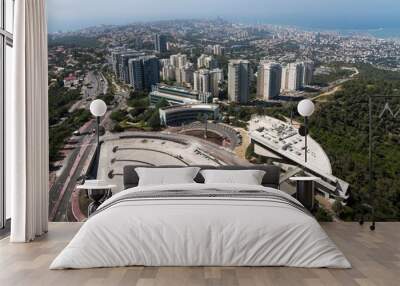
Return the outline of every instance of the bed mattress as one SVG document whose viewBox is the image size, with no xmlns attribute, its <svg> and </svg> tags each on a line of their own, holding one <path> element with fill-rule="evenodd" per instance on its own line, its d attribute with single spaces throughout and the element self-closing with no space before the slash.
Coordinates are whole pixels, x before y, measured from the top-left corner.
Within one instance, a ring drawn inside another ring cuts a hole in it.
<svg viewBox="0 0 400 286">
<path fill-rule="evenodd" d="M 323 230 L 318 223 L 298 201 L 281 191 L 260 186 L 220 184 L 184 184 L 180 185 L 148 186 L 132 188 L 117 194 L 102 204 L 96 213 L 87 220 L 73 239 L 52 263 L 49 269 L 109 267 L 132 266 L 136 265 L 147 266 L 271 266 L 350 268 L 350 263 Z"/>
</svg>

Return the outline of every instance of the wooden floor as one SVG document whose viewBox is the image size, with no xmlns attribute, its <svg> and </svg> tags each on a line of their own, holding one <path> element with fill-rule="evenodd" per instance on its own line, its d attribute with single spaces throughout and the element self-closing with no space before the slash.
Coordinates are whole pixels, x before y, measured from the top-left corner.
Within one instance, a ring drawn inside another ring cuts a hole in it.
<svg viewBox="0 0 400 286">
<path fill-rule="evenodd" d="M 10 244 L 7 238 L 0 241 L 0 286 L 66 285 L 70 286 L 105 285 L 130 285 L 143 286 L 164 285 L 168 286 L 191 285 L 223 285 L 230 286 L 241 285 L 245 286 L 278 285 L 347 285 L 380 285 L 385 286 L 400 285 L 400 223 L 378 223 L 376 232 L 369 232 L 368 225 L 360 226 L 355 223 L 325 223 L 323 227 L 344 253 L 353 265 L 353 269 L 348 270 L 318 269 L 305 269 L 278 267 L 241 267 L 237 268 L 231 267 L 181 267 L 177 268 L 137 267 L 106 269 L 52 271 L 47 269 L 51 262 L 73 236 L 80 227 L 79 223 L 51 223 L 49 234 L 35 242 L 28 244 Z"/>
</svg>

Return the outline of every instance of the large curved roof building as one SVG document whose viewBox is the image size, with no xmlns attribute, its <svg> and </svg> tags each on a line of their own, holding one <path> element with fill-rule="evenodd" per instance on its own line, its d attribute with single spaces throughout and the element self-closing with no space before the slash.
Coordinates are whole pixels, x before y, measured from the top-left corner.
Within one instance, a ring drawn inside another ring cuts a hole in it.
<svg viewBox="0 0 400 286">
<path fill-rule="evenodd" d="M 277 159 L 282 159 L 300 166 L 313 176 L 317 176 L 322 179 L 318 182 L 328 194 L 334 197 L 348 198 L 348 191 L 349 184 L 333 175 L 330 160 L 322 147 L 310 136 L 308 136 L 308 159 L 306 163 L 304 157 L 305 156 L 304 137 L 300 136 L 297 129 L 287 123 L 272 117 L 266 116 L 254 116 L 250 122 L 249 127 L 249 135 L 252 141 L 255 145 L 255 152 L 260 155 Z"/>
<path fill-rule="evenodd" d="M 208 104 L 198 104 L 194 105 L 187 105 L 171 106 L 159 109 L 160 116 L 160 120 L 162 125 L 175 126 L 182 125 L 180 124 L 193 122 L 199 120 L 199 118 L 203 118 L 204 115 L 207 115 L 209 120 L 214 120 L 218 118 L 219 113 L 219 109 L 218 105 Z"/>
<path fill-rule="evenodd" d="M 152 86 L 152 92 L 149 93 L 149 100 L 152 105 L 156 105 L 160 100 L 164 99 L 168 101 L 170 105 L 180 105 L 195 104 L 199 104 L 203 103 L 206 104 L 211 102 L 212 98 L 211 92 L 206 93 L 198 92 L 188 89 L 180 87 L 170 86 L 160 84 Z"/>
</svg>

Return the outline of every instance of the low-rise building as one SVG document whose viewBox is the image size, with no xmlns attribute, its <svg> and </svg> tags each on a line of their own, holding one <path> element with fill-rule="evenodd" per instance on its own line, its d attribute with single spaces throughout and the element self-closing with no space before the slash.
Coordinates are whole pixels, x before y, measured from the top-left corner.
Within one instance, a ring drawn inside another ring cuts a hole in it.
<svg viewBox="0 0 400 286">
<path fill-rule="evenodd" d="M 64 87 L 70 89 L 76 89 L 79 84 L 79 81 L 77 77 L 71 74 L 69 76 L 64 78 L 63 83 L 64 83 Z"/>
</svg>

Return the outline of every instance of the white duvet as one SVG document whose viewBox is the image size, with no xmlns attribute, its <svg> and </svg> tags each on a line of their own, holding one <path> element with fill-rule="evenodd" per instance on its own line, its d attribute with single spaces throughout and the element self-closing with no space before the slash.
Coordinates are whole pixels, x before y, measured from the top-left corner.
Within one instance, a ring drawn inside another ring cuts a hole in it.
<svg viewBox="0 0 400 286">
<path fill-rule="evenodd" d="M 185 184 L 131 188 L 112 197 L 100 207 L 100 212 L 89 219 L 82 227 L 70 243 L 52 263 L 49 269 L 111 267 L 140 265 L 149 266 L 276 266 L 311 267 L 350 268 L 350 264 L 313 217 L 288 204 L 254 198 L 237 198 L 233 197 L 219 198 L 199 198 L 195 197 L 175 198 L 156 198 L 115 202 L 136 192 L 178 190 L 199 191 L 212 188 L 231 191 L 248 190 L 260 190 L 294 201 L 294 199 L 279 190 L 258 186 L 236 185 L 223 185 Z"/>
</svg>

